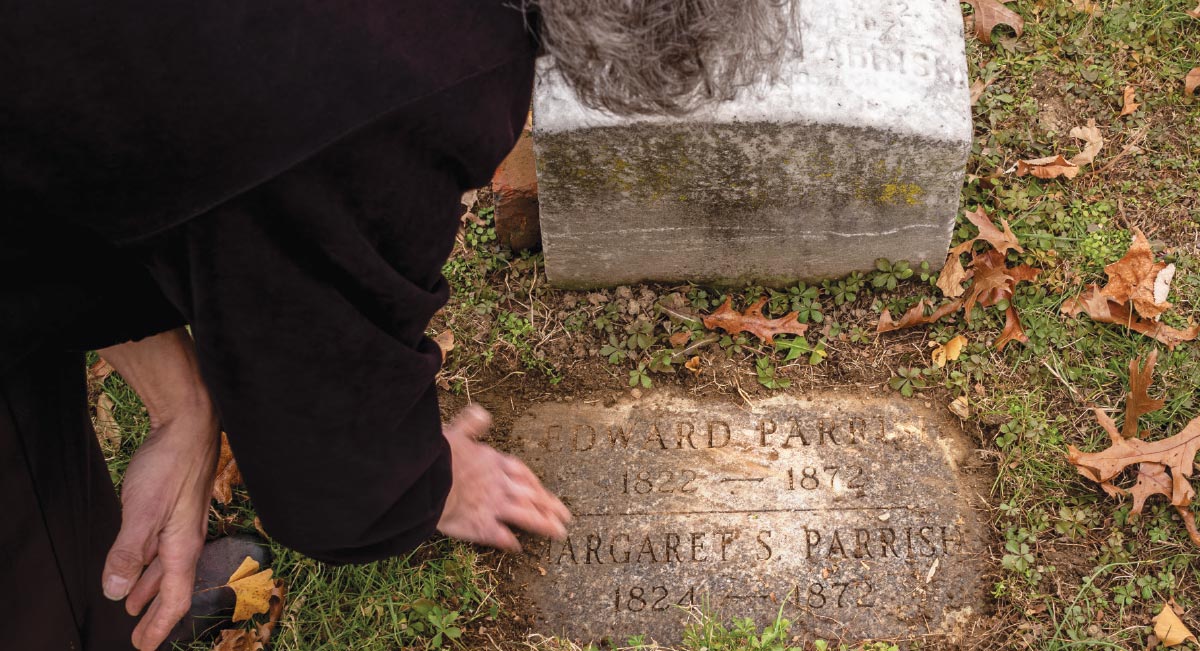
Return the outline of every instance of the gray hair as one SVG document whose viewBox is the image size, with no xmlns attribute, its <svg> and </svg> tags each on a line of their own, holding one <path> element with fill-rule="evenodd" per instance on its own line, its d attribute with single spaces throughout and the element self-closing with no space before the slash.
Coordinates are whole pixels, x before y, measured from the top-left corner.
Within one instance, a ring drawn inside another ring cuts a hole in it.
<svg viewBox="0 0 1200 651">
<path fill-rule="evenodd" d="M 545 52 L 553 56 L 556 67 L 586 105 L 622 115 L 654 113 L 685 114 L 701 103 L 731 99 L 741 88 L 762 80 L 776 80 L 783 57 L 798 41 L 792 0 L 524 0 L 526 7 L 540 14 L 540 39 Z"/>
</svg>

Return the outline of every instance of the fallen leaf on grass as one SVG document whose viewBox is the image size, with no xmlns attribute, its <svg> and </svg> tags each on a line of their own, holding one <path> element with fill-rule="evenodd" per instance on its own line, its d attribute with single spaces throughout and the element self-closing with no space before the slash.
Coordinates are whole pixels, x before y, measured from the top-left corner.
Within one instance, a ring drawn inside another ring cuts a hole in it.
<svg viewBox="0 0 1200 651">
<path fill-rule="evenodd" d="M 972 240 L 951 248 L 946 262 L 939 275 L 936 285 L 947 298 L 956 298 L 962 295 L 965 291 L 962 283 L 973 275 L 967 272 L 962 265 L 960 256 L 971 248 L 976 240 Z"/>
<path fill-rule="evenodd" d="M 988 308 L 1012 297 L 1017 283 L 1035 280 L 1041 271 L 1026 264 L 1007 267 L 1005 255 L 1009 250 L 1024 251 L 1006 219 L 1001 218 L 1002 228 L 997 228 L 981 205 L 976 210 L 964 212 L 967 219 L 978 228 L 979 234 L 974 238 L 951 248 L 936 284 L 947 297 L 956 299 L 938 308 L 933 314 L 926 316 L 923 311 L 929 306 L 928 300 L 923 299 L 905 313 L 899 321 L 894 321 L 886 309 L 882 312 L 876 331 L 881 333 L 934 322 L 962 308 L 969 324 L 975 304 Z M 999 350 L 1012 340 L 1027 341 L 1015 308 L 1010 304 L 1006 312 L 1006 326 L 994 344 Z M 987 242 L 993 249 L 977 254 L 973 252 L 973 245 L 980 240 Z M 972 252 L 972 259 L 968 269 L 962 267 L 960 255 Z M 972 280 L 969 291 L 961 284 L 968 279 Z"/>
<path fill-rule="evenodd" d="M 1186 11 L 1185 13 L 1194 18 L 1200 19 L 1200 4 L 1194 9 Z"/>
<path fill-rule="evenodd" d="M 1136 90 L 1134 86 L 1126 86 L 1123 93 L 1123 107 L 1118 117 L 1122 117 L 1134 113 L 1141 104 L 1134 102 Z"/>
<path fill-rule="evenodd" d="M 1071 317 L 1083 312 L 1095 321 L 1123 325 L 1130 329 L 1152 338 L 1166 345 L 1171 349 L 1183 342 L 1193 340 L 1200 336 L 1200 325 L 1194 325 L 1184 330 L 1171 327 L 1161 322 L 1142 319 L 1133 314 L 1128 307 L 1101 294 L 1099 287 L 1091 284 L 1082 294 L 1065 302 L 1061 308 L 1061 312 Z"/>
<path fill-rule="evenodd" d="M 276 586 L 271 579 L 273 571 L 269 569 L 259 571 L 259 563 L 248 555 L 230 577 L 225 587 L 231 588 L 236 594 L 235 611 L 231 621 L 235 622 L 244 621 L 255 615 L 268 612 L 272 593 Z"/>
<path fill-rule="evenodd" d="M 975 211 L 965 211 L 964 216 L 979 229 L 979 235 L 974 239 L 987 241 L 997 251 L 1002 254 L 1006 254 L 1010 249 L 1020 253 L 1024 252 L 1007 219 L 1001 217 L 1002 229 L 997 228 L 985 211 L 982 206 L 978 206 Z"/>
<path fill-rule="evenodd" d="M 219 504 L 228 505 L 232 500 L 232 487 L 242 483 L 242 477 L 231 449 L 226 434 L 222 432 L 217 470 L 212 489 L 212 496 Z"/>
<path fill-rule="evenodd" d="M 1200 67 L 1196 67 L 1189 71 L 1184 78 L 1185 86 L 1185 95 L 1194 95 L 1197 88 L 1200 87 Z"/>
<path fill-rule="evenodd" d="M 667 339 L 673 348 L 680 348 L 687 344 L 691 337 L 691 332 L 687 330 L 683 330 L 672 335 Z"/>
<path fill-rule="evenodd" d="M 710 330 L 719 328 L 731 334 L 746 332 L 753 334 L 767 344 L 774 344 L 774 335 L 787 334 L 804 335 L 809 325 L 798 323 L 798 313 L 793 311 L 781 318 L 769 319 L 764 316 L 762 310 L 767 301 L 764 296 L 740 313 L 731 308 L 731 297 L 727 297 L 724 303 L 712 314 L 703 318 L 703 325 Z"/>
<path fill-rule="evenodd" d="M 701 358 L 697 355 L 689 359 L 685 364 L 685 368 L 693 373 L 698 375 L 700 371 L 701 367 Z"/>
<path fill-rule="evenodd" d="M 1074 138 L 1085 141 L 1084 147 L 1080 152 L 1070 159 L 1069 163 L 1076 166 L 1091 165 L 1103 146 L 1104 142 L 1100 129 L 1096 127 L 1094 119 L 1089 119 L 1086 126 L 1078 126 L 1071 129 L 1069 135 Z"/>
<path fill-rule="evenodd" d="M 1164 602 L 1162 611 L 1153 618 L 1154 626 L 1154 633 L 1160 640 L 1162 645 L 1166 647 L 1177 646 L 1190 639 L 1195 640 L 1195 636 L 1182 622 L 1174 610 L 1174 599 Z"/>
<path fill-rule="evenodd" d="M 1140 437 L 1137 422 L 1140 417 L 1162 408 L 1165 404 L 1164 400 L 1151 398 L 1148 394 L 1149 387 L 1152 382 L 1153 371 L 1157 361 L 1158 350 L 1152 351 L 1145 363 L 1141 364 L 1140 358 L 1131 360 L 1129 366 L 1129 378 L 1130 390 L 1126 401 L 1123 426 L 1121 432 L 1122 437 L 1127 438 Z"/>
<path fill-rule="evenodd" d="M 1011 0 L 965 0 L 974 9 L 974 28 L 976 37 L 985 44 L 992 44 L 992 30 L 999 25 L 1007 25 L 1012 28 L 1018 37 L 1022 34 L 1024 22 L 1020 15 L 1001 4 Z"/>
<path fill-rule="evenodd" d="M 102 384 L 107 377 L 114 371 L 113 367 L 103 358 L 99 358 L 97 362 L 88 369 L 87 376 L 89 383 L 98 384 Z"/>
<path fill-rule="evenodd" d="M 1142 318 L 1156 319 L 1172 305 L 1164 301 L 1176 269 L 1161 262 L 1156 263 L 1148 240 L 1139 229 L 1134 228 L 1133 240 L 1125 255 L 1119 260 L 1104 268 L 1110 282 L 1101 289 L 1102 294 L 1120 303 L 1132 302 L 1135 310 Z"/>
<path fill-rule="evenodd" d="M 96 402 L 94 423 L 97 437 L 101 444 L 107 448 L 115 448 L 120 446 L 122 439 L 122 431 L 112 412 L 115 407 L 115 403 L 107 393 L 101 393 Z"/>
<path fill-rule="evenodd" d="M 925 315 L 924 310 L 931 305 L 927 299 L 922 298 L 917 303 L 904 313 L 899 321 L 893 321 L 888 309 L 883 309 L 876 329 L 876 333 L 883 333 L 925 324 L 931 324 L 957 311 L 962 307 L 963 301 L 958 299 L 949 302 L 941 306 L 928 315 Z"/>
<path fill-rule="evenodd" d="M 937 368 L 943 368 L 948 361 L 953 361 L 958 359 L 964 346 L 967 344 L 967 338 L 962 335 L 957 335 L 946 342 L 946 344 L 936 347 L 931 354 L 932 361 Z"/>
<path fill-rule="evenodd" d="M 1084 453 L 1069 445 L 1068 459 L 1084 477 L 1096 482 L 1109 495 L 1115 497 L 1129 493 L 1133 498 L 1132 514 L 1140 514 L 1147 499 L 1154 495 L 1164 495 L 1176 509 L 1183 521 L 1193 543 L 1200 547 L 1200 535 L 1189 507 L 1196 493 L 1188 480 L 1195 466 L 1195 457 L 1200 448 L 1200 417 L 1195 418 L 1178 433 L 1168 438 L 1150 442 L 1138 438 L 1137 418 L 1160 408 L 1165 404 L 1162 400 L 1148 398 L 1148 390 L 1157 355 L 1155 350 L 1143 366 L 1139 358 L 1130 362 L 1130 389 L 1126 403 L 1123 429 L 1119 432 L 1115 423 L 1101 408 L 1092 409 L 1098 422 L 1109 436 L 1111 445 L 1104 450 L 1094 453 Z M 1137 463 L 1137 480 L 1129 492 L 1115 485 L 1114 481 L 1124 470 Z"/>
<path fill-rule="evenodd" d="M 212 651 L 261 651 L 268 644 L 281 616 L 286 599 L 286 591 L 282 580 L 275 580 L 270 591 L 267 613 L 267 621 L 261 623 L 251 629 L 225 629 L 220 632 L 220 639 L 216 641 Z"/>
<path fill-rule="evenodd" d="M 448 329 L 433 338 L 435 342 L 438 346 L 441 352 L 442 363 L 444 364 L 448 354 L 455 348 L 455 339 L 452 331 Z"/>
<path fill-rule="evenodd" d="M 1018 161 L 1016 172 L 1018 177 L 1029 175 L 1045 179 L 1053 179 L 1061 176 L 1070 179 L 1078 175 L 1079 171 L 1078 166 L 1071 163 L 1060 155 L 1036 159 Z"/>
</svg>

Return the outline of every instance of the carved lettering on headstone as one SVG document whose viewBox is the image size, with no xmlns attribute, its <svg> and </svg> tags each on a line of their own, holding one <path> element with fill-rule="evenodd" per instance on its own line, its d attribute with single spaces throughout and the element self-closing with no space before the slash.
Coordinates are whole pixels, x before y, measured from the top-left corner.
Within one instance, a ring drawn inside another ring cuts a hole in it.
<svg viewBox="0 0 1200 651">
<path fill-rule="evenodd" d="M 751 616 L 766 624 L 781 610 L 801 631 L 856 638 L 938 634 L 972 611 L 982 599 L 981 561 L 988 529 L 971 506 L 977 480 L 959 470 L 971 451 L 953 424 L 908 401 L 850 399 L 829 396 L 815 399 L 773 398 L 749 408 L 663 397 L 614 406 L 546 404 L 535 407 L 513 427 L 513 448 L 571 507 L 575 517 L 565 541 L 529 541 L 524 576 L 546 632 L 587 639 L 648 633 L 664 642 L 677 641 L 691 610 L 706 608 L 724 616 Z"/>
</svg>

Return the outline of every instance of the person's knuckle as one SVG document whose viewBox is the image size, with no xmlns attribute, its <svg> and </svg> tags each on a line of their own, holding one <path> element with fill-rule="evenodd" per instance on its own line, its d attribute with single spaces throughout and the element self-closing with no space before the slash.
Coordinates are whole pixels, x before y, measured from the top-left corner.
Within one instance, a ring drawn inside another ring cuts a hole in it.
<svg viewBox="0 0 1200 651">
<path fill-rule="evenodd" d="M 124 573 L 136 571 L 141 569 L 144 563 L 143 555 L 138 550 L 127 547 L 113 547 L 108 554 L 108 565 L 115 571 Z"/>
</svg>

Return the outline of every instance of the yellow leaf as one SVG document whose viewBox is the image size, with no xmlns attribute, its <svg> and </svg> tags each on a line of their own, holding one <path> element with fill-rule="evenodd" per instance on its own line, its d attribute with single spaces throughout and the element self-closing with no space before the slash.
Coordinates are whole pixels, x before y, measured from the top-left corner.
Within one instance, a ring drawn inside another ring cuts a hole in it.
<svg viewBox="0 0 1200 651">
<path fill-rule="evenodd" d="M 232 621 L 237 622 L 246 620 L 254 615 L 267 612 L 269 607 L 271 592 L 275 584 L 271 579 L 273 571 L 269 569 L 258 572 L 260 565 L 248 555 L 230 577 L 226 586 L 234 590 L 236 597 L 235 610 Z"/>
<path fill-rule="evenodd" d="M 947 362 L 957 360 L 961 353 L 962 349 L 968 340 L 962 335 L 957 335 L 945 344 L 937 347 L 932 353 L 932 362 L 939 368 L 944 367 Z"/>
<path fill-rule="evenodd" d="M 1171 601 L 1165 602 L 1161 612 L 1153 618 L 1155 635 L 1160 638 L 1162 645 L 1168 647 L 1179 645 L 1189 639 L 1195 640 L 1195 637 L 1174 612 Z"/>
</svg>

